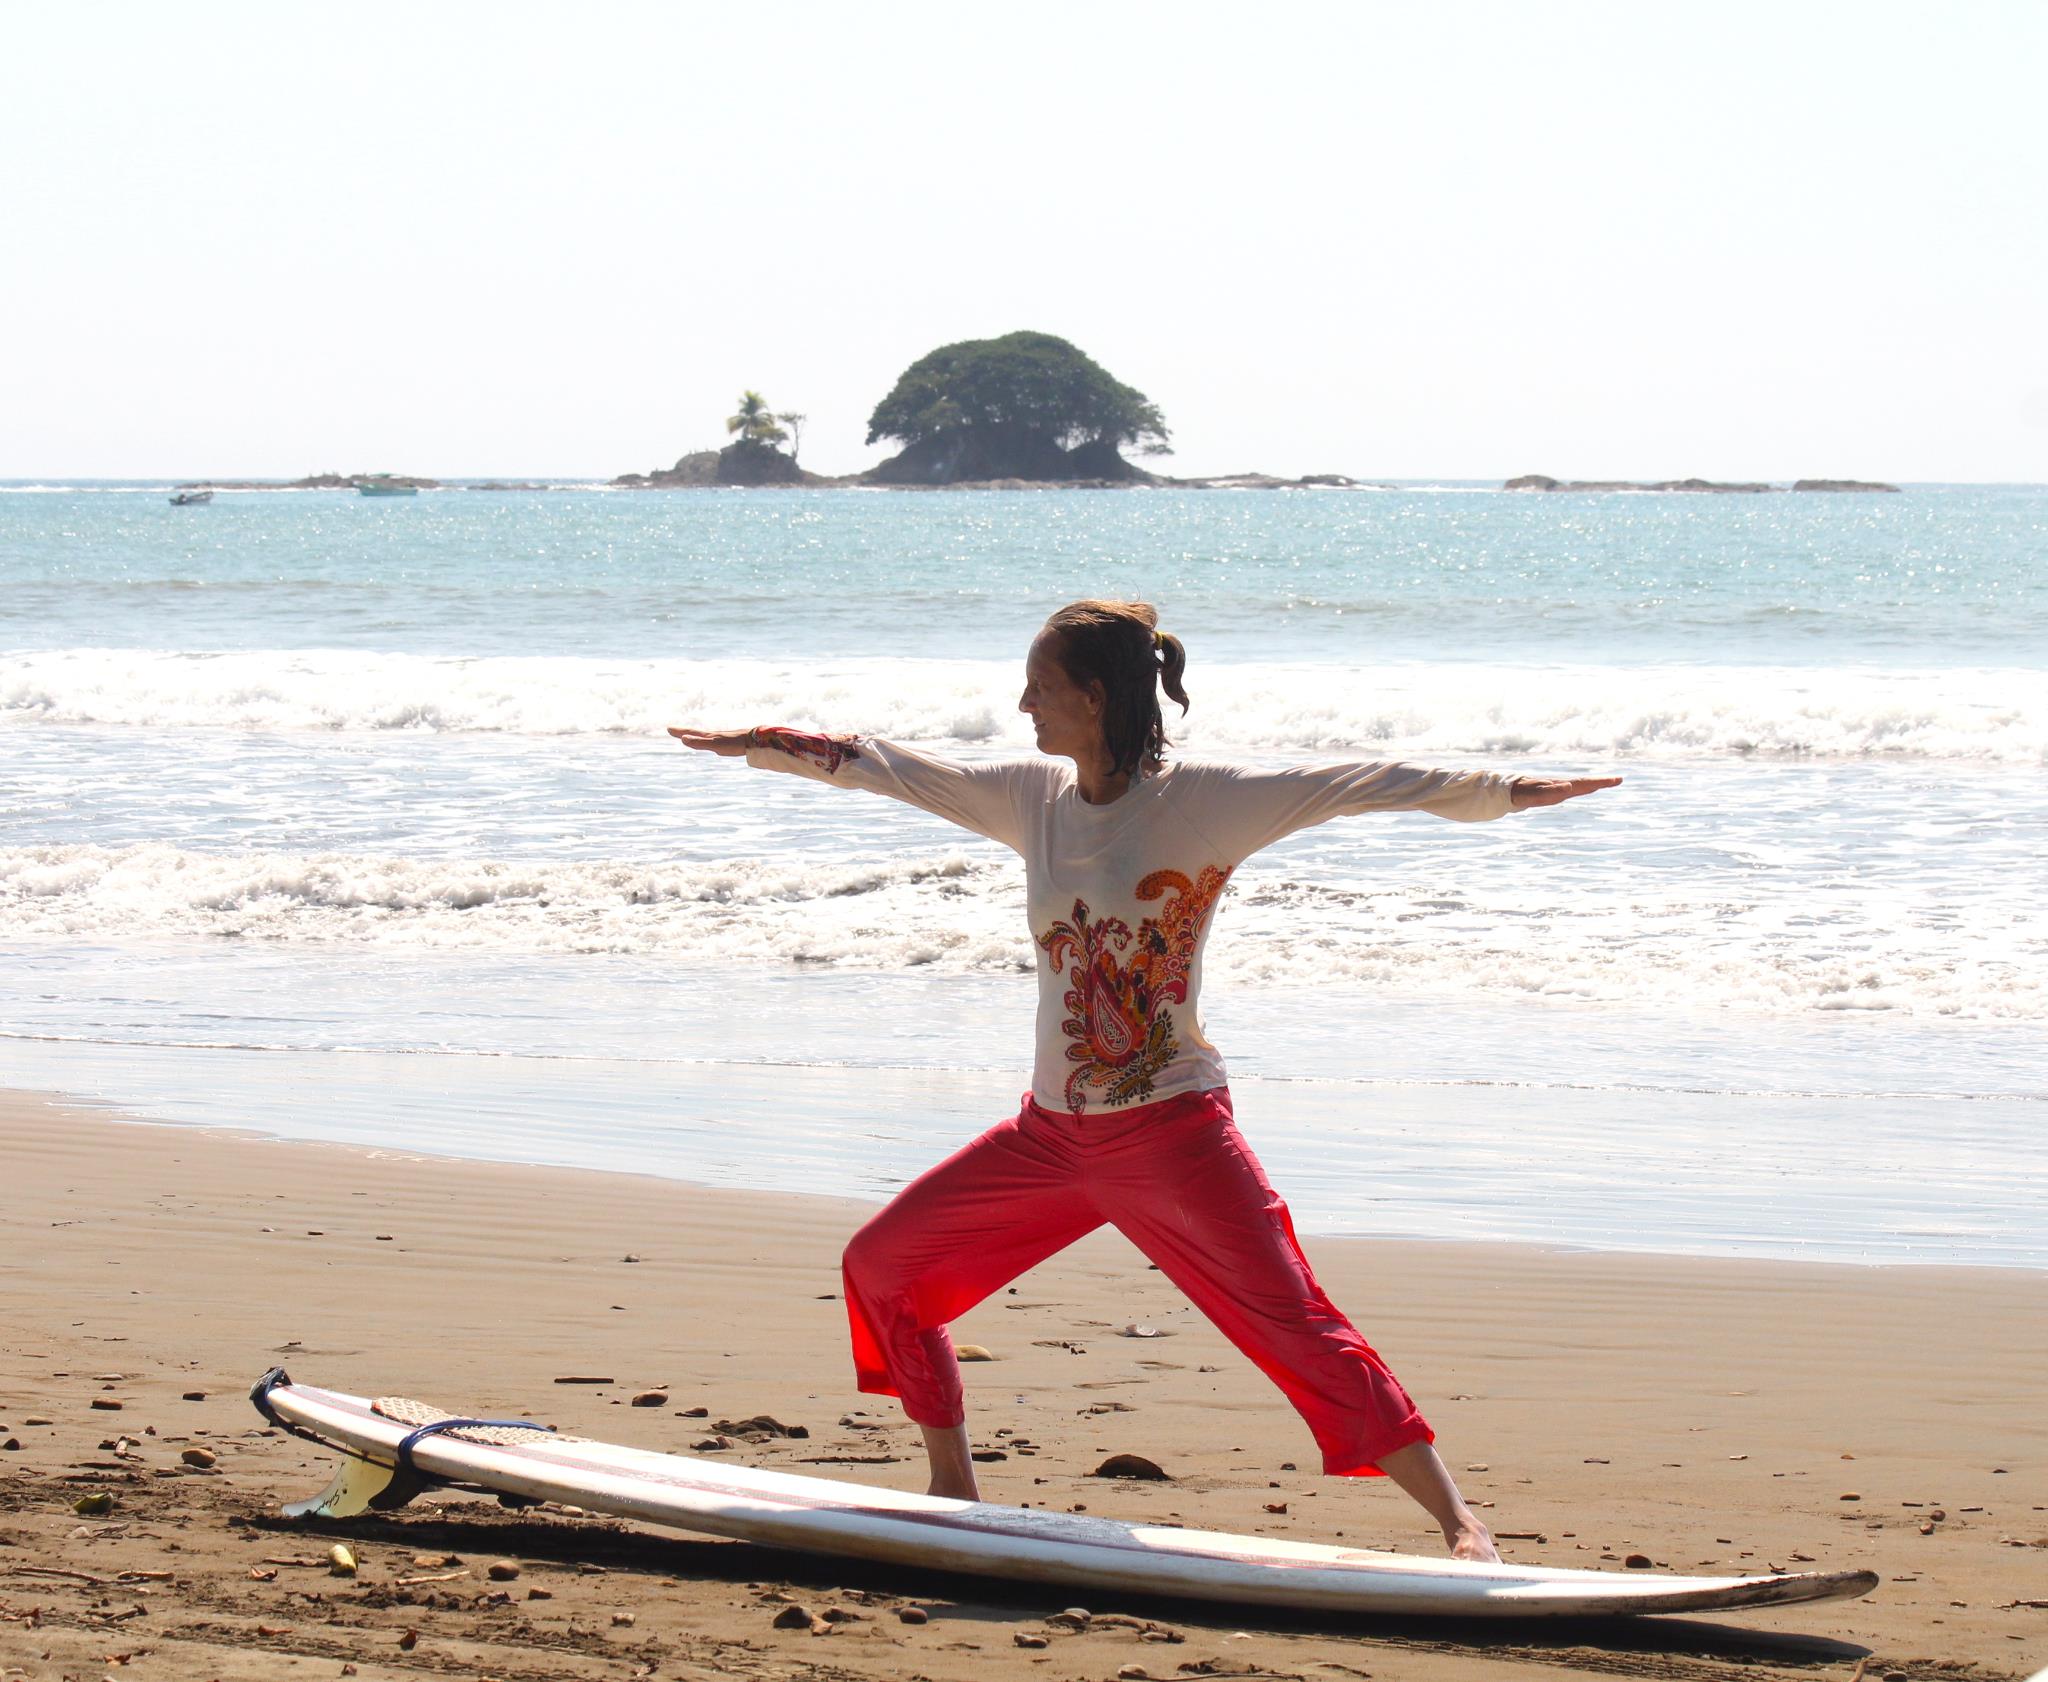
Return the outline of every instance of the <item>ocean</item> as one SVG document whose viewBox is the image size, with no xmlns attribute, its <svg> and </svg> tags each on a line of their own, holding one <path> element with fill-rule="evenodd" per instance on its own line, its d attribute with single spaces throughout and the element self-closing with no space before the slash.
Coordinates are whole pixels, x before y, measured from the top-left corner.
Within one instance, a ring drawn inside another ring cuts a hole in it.
<svg viewBox="0 0 2048 1682">
<path fill-rule="evenodd" d="M 1049 610 L 1082 594 L 1148 598 L 1189 648 L 1186 751 L 1274 763 L 1368 758 L 1624 776 L 1619 790 L 1483 826 L 1406 815 L 1339 821 L 1288 839 L 1238 872 L 1211 937 L 1207 1021 L 1231 1065 L 1240 1118 L 1306 1230 L 1678 1253 L 2048 1267 L 2048 488 L 1913 486 L 1898 495 L 1524 495 L 1459 484 L 1360 491 L 618 492 L 235 493 L 176 509 L 158 484 L 0 484 L 0 1075 L 164 1119 L 426 1152 L 634 1170 L 700 1182 L 880 1197 L 1011 1107 L 1026 1078 L 1033 988 L 1017 861 L 918 812 L 680 751 L 664 726 L 776 723 L 878 733 L 966 759 L 1031 753 L 1015 704 L 1025 646 Z"/>
</svg>

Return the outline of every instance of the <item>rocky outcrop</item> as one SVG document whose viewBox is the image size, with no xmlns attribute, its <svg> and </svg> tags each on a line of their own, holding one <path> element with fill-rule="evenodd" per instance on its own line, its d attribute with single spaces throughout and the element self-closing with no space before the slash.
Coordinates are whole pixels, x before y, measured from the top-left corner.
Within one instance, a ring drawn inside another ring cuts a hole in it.
<svg viewBox="0 0 2048 1682">
<path fill-rule="evenodd" d="M 260 480 L 225 481 L 221 480 L 200 481 L 186 488 L 203 488 L 233 490 L 352 490 L 369 481 L 417 489 L 442 489 L 443 483 L 430 478 L 406 475 L 362 473 L 343 475 L 329 472 L 304 477 L 290 481 Z"/>
<path fill-rule="evenodd" d="M 689 452 L 668 469 L 659 469 L 649 474 L 626 473 L 610 481 L 613 487 L 631 489 L 657 489 L 823 485 L 841 482 L 806 472 L 790 457 L 768 445 L 740 440 L 722 450 Z"/>
<path fill-rule="evenodd" d="M 1760 493 L 1776 491 L 1783 487 L 1759 482 L 1716 482 L 1695 478 L 1663 482 L 1561 481 L 1546 475 L 1530 474 L 1508 480 L 1502 488 L 1509 491 L 1572 492 L 1681 492 Z M 1883 483 L 1848 480 L 1801 479 L 1789 487 L 1794 491 L 1897 492 L 1899 487 Z"/>
<path fill-rule="evenodd" d="M 1287 478 L 1260 472 L 1251 472 L 1194 478 L 1158 480 L 1159 485 L 1177 489 L 1290 489 L 1311 488 L 1346 489 L 1389 489 L 1397 487 L 1356 480 L 1346 475 L 1331 473 L 1306 475 L 1298 478 Z"/>
<path fill-rule="evenodd" d="M 768 444 L 743 440 L 729 445 L 717 455 L 717 483 L 727 486 L 799 485 L 805 483 L 807 476 L 791 457 Z"/>
<path fill-rule="evenodd" d="M 1094 439 L 1068 451 L 1047 436 L 1018 426 L 965 426 L 920 440 L 861 476 L 868 483 L 887 486 L 937 486 L 1017 481 L 1029 484 L 1135 484 L 1152 482 L 1153 476 L 1125 461 L 1112 444 Z"/>
<path fill-rule="evenodd" d="M 609 484 L 621 488 L 702 488 L 716 485 L 719 452 L 707 450 L 685 454 L 670 469 L 658 469 L 649 474 L 627 473 L 614 478 Z"/>
<path fill-rule="evenodd" d="M 1715 482 L 1697 478 L 1656 482 L 1588 481 L 1561 481 L 1539 473 L 1508 480 L 1502 488 L 1509 491 L 1570 492 L 1697 492 L 1754 494 L 1773 491 L 1779 487 L 1759 482 Z"/>
</svg>

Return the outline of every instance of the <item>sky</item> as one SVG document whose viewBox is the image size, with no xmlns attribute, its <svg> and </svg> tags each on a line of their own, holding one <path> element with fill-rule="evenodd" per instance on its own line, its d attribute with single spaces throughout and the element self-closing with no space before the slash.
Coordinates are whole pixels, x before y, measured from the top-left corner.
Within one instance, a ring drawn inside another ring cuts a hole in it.
<svg viewBox="0 0 2048 1682">
<path fill-rule="evenodd" d="M 2048 119 L 2048 4 L 2017 3 L 1381 3 L 681 4 L 429 0 L 332 6 L 0 1 L 0 477 L 289 476 L 318 471 L 611 477 L 716 445 L 743 389 L 807 415 L 801 459 L 822 473 L 870 466 L 866 418 L 906 365 L 937 345 L 1027 328 L 1065 336 L 1159 405 L 1174 436 L 1165 472 L 1343 472 L 1366 478 L 1859 476 L 1912 481 L 2048 481 Z"/>
</svg>

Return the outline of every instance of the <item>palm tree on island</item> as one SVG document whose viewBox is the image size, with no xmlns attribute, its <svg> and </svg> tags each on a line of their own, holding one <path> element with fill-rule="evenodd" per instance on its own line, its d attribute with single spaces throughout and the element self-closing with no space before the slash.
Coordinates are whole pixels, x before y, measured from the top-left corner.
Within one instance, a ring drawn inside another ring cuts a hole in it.
<svg viewBox="0 0 2048 1682">
<path fill-rule="evenodd" d="M 738 434 L 739 442 L 769 448 L 787 440 L 789 435 L 778 422 L 784 418 L 776 415 L 759 392 L 747 389 L 742 395 L 737 411 L 726 419 L 727 434 Z"/>
</svg>

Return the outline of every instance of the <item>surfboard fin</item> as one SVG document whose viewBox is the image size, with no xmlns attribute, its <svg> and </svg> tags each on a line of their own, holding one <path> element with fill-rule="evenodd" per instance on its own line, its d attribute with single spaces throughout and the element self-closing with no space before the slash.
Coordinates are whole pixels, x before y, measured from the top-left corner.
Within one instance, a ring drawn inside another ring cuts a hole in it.
<svg viewBox="0 0 2048 1682">
<path fill-rule="evenodd" d="M 428 1481 L 413 1473 L 355 1455 L 346 1455 L 329 1486 L 319 1496 L 286 1505 L 282 1510 L 287 1518 L 313 1517 L 348 1518 L 370 1511 L 388 1511 L 403 1507 L 431 1486 Z"/>
</svg>

